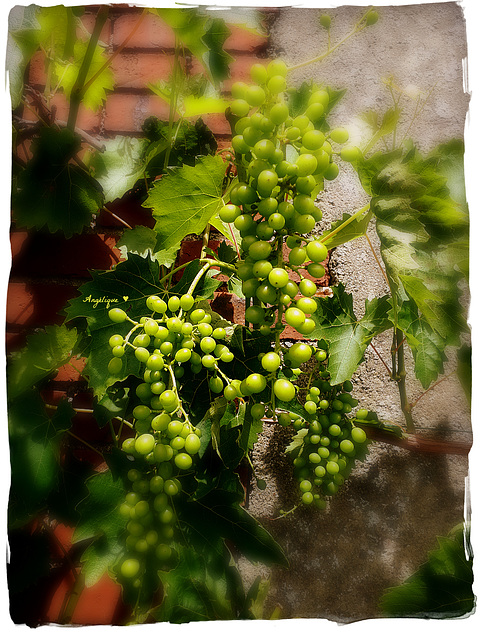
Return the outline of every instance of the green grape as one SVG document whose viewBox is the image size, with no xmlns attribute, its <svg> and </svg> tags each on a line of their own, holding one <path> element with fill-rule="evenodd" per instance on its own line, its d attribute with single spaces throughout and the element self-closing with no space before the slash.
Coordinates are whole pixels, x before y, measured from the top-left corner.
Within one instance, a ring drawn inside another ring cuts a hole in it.
<svg viewBox="0 0 480 640">
<path fill-rule="evenodd" d="M 261 159 L 266 160 L 270 159 L 273 155 L 275 151 L 275 145 L 271 140 L 267 139 L 262 139 L 257 142 L 254 146 L 253 151 L 257 158 Z"/>
<path fill-rule="evenodd" d="M 325 274 L 325 268 L 320 264 L 315 263 L 311 263 L 307 266 L 307 270 L 309 274 L 313 277 L 318 279 L 323 277 Z"/>
<path fill-rule="evenodd" d="M 273 214 L 269 216 L 268 221 L 269 226 L 273 229 L 278 231 L 284 228 L 286 223 L 284 216 L 279 213 L 273 213 Z M 113 349 L 124 348 L 122 347 L 116 347 Z"/>
<path fill-rule="evenodd" d="M 117 308 L 114 308 L 109 310 L 108 315 L 110 320 L 115 323 L 119 323 L 123 322 L 127 319 L 127 315 L 125 311 L 121 309 Z"/>
<path fill-rule="evenodd" d="M 305 177 L 311 174 L 315 174 L 317 167 L 317 160 L 315 156 L 310 153 L 306 153 L 299 155 L 296 161 L 297 173 L 299 177 Z"/>
<path fill-rule="evenodd" d="M 299 286 L 299 288 L 302 295 L 305 296 L 310 297 L 314 295 L 317 291 L 317 287 L 314 282 L 306 278 L 304 278 L 300 281 Z"/>
<path fill-rule="evenodd" d="M 285 312 L 285 319 L 288 324 L 293 327 L 299 327 L 305 320 L 305 316 L 304 312 L 297 308 L 291 305 Z"/>
<path fill-rule="evenodd" d="M 294 247 L 290 252 L 288 258 L 290 264 L 294 266 L 298 266 L 302 265 L 305 261 L 307 256 L 305 248 L 300 247 Z"/>
<path fill-rule="evenodd" d="M 305 314 L 310 314 L 314 313 L 317 309 L 317 305 L 316 301 L 312 298 L 308 297 L 303 297 L 296 302 L 297 308 L 301 309 Z"/>
<path fill-rule="evenodd" d="M 365 442 L 366 438 L 366 434 L 364 430 L 358 427 L 353 427 L 351 433 L 351 437 L 354 443 L 356 443 L 361 444 Z"/>
<path fill-rule="evenodd" d="M 160 346 L 160 350 L 163 355 L 169 355 L 173 350 L 173 345 L 174 344 L 169 341 L 164 341 Z"/>
<path fill-rule="evenodd" d="M 282 293 L 289 296 L 292 299 L 294 299 L 298 293 L 298 287 L 295 282 L 294 282 L 290 280 L 289 281 L 282 289 Z"/>
<path fill-rule="evenodd" d="M 176 296 L 171 296 L 168 301 L 167 305 L 169 310 L 175 313 L 180 307 L 180 299 Z"/>
<path fill-rule="evenodd" d="M 327 14 L 322 14 L 319 21 L 321 26 L 328 30 L 330 29 L 331 23 L 331 17 Z"/>
<path fill-rule="evenodd" d="M 251 228 L 255 226 L 254 220 L 251 215 L 247 214 L 241 214 L 236 218 L 234 222 L 234 226 L 240 231 L 246 231 Z"/>
<path fill-rule="evenodd" d="M 147 368 L 152 371 L 158 371 L 163 369 L 165 363 L 163 357 L 159 354 L 153 353 L 155 354 L 150 355 L 145 363 Z M 138 348 L 136 352 L 137 355 Z"/>
<path fill-rule="evenodd" d="M 192 352 L 190 348 L 182 348 L 177 351 L 175 355 L 175 359 L 179 362 L 184 363 L 190 360 L 191 356 L 192 356 Z"/>
<path fill-rule="evenodd" d="M 252 148 L 263 136 L 263 132 L 259 129 L 252 126 L 247 126 L 244 130 L 242 135 L 245 142 Z"/>
<path fill-rule="evenodd" d="M 288 284 L 289 278 L 288 274 L 286 270 L 282 268 L 275 268 L 270 271 L 268 275 L 268 279 L 271 285 L 276 288 L 282 288 Z"/>
<path fill-rule="evenodd" d="M 292 204 L 288 202 L 284 201 L 285 202 L 281 202 L 278 206 L 278 213 L 282 215 L 286 221 L 288 221 L 294 216 L 295 210 Z"/>
<path fill-rule="evenodd" d="M 276 198 L 271 197 L 267 197 L 260 201 L 258 205 L 258 211 L 262 216 L 267 217 L 276 212 L 278 204 Z"/>
<path fill-rule="evenodd" d="M 301 134 L 300 129 L 297 127 L 292 126 L 288 128 L 285 132 L 285 136 L 288 140 L 293 142 L 299 138 Z"/>
<path fill-rule="evenodd" d="M 284 402 L 290 402 L 294 398 L 296 393 L 294 385 L 288 380 L 284 379 L 277 379 L 274 383 L 273 389 L 276 397 L 280 400 Z"/>
<path fill-rule="evenodd" d="M 255 296 L 258 285 L 258 280 L 255 278 L 245 281 L 242 285 L 242 291 L 245 297 L 247 298 L 251 298 Z"/>
<path fill-rule="evenodd" d="M 107 366 L 108 371 L 111 375 L 115 375 L 119 374 L 122 370 L 123 366 L 123 362 L 120 358 L 116 357 L 113 357 L 109 362 Z"/>
<path fill-rule="evenodd" d="M 305 401 L 304 407 L 307 412 L 308 413 L 312 415 L 316 413 L 317 409 L 317 406 L 315 402 L 311 401 L 307 401 L 306 403 Z"/>
<path fill-rule="evenodd" d="M 259 240 L 252 244 L 249 250 L 249 256 L 256 261 L 266 259 L 270 255 L 272 247 L 269 243 L 263 240 Z"/>
<path fill-rule="evenodd" d="M 248 102 L 243 98 L 238 98 L 231 103 L 230 108 L 232 114 L 236 116 L 241 117 L 247 116 L 250 110 L 250 106 Z M 246 97 L 247 90 L 245 91 L 245 99 Z"/>
<path fill-rule="evenodd" d="M 286 80 L 282 75 L 275 75 L 270 78 L 267 83 L 267 87 L 270 92 L 275 95 L 281 93 L 285 90 L 287 85 Z"/>
<path fill-rule="evenodd" d="M 251 106 L 255 107 L 260 105 L 265 102 L 266 96 L 265 91 L 260 86 L 256 85 L 252 85 L 247 88 L 245 98 L 246 102 Z M 246 113 L 241 114 L 246 116 Z"/>
<path fill-rule="evenodd" d="M 123 577 L 127 579 L 132 579 L 137 576 L 140 570 L 140 563 L 137 559 L 133 558 L 126 558 L 122 563 L 120 567 L 120 572 Z"/>
<path fill-rule="evenodd" d="M 142 455 L 146 455 L 152 451 L 153 451 L 155 444 L 154 435 L 146 433 L 148 434 L 143 434 L 137 437 L 135 441 L 135 449 L 138 453 Z"/>
<path fill-rule="evenodd" d="M 329 136 L 332 141 L 337 143 L 342 144 L 348 141 L 349 136 L 348 132 L 345 128 L 341 127 L 331 130 Z"/>
<path fill-rule="evenodd" d="M 293 224 L 294 228 L 297 233 L 306 234 L 313 230 L 315 223 L 315 219 L 312 215 L 308 214 L 302 215 L 299 214 L 294 217 Z"/>
<path fill-rule="evenodd" d="M 209 381 L 209 386 L 211 390 L 215 393 L 221 393 L 223 390 L 224 385 L 223 384 L 222 380 L 218 377 L 214 376 L 216 377 L 211 377 Z"/>
<path fill-rule="evenodd" d="M 257 63 L 252 65 L 250 69 L 250 75 L 253 81 L 259 85 L 264 84 L 267 80 L 267 70 L 264 65 Z"/>
<path fill-rule="evenodd" d="M 325 135 L 321 131 L 315 130 L 310 130 L 305 133 L 302 138 L 302 144 L 306 149 L 311 150 L 317 150 L 321 148 L 325 141 Z"/>
<path fill-rule="evenodd" d="M 320 89 L 311 94 L 311 95 L 308 101 L 309 104 L 320 103 L 324 105 L 325 107 L 328 105 L 329 101 L 329 95 L 327 91 L 322 89 Z"/>
<path fill-rule="evenodd" d="M 118 346 L 113 347 L 112 351 L 112 355 L 119 358 L 123 357 L 125 353 L 125 349 L 122 345 L 118 345 Z"/>
<path fill-rule="evenodd" d="M 151 337 L 145 334 L 140 334 L 135 337 L 133 344 L 136 347 L 142 347 L 146 348 L 150 345 L 151 341 Z"/>
<path fill-rule="evenodd" d="M 237 193 L 238 198 L 243 205 L 248 204 L 252 204 L 258 200 L 257 192 L 250 186 L 245 184 L 241 184 L 238 188 Z"/>
<path fill-rule="evenodd" d="M 306 492 L 302 494 L 302 502 L 307 505 L 312 503 L 314 499 L 313 494 L 310 492 Z"/>
<path fill-rule="evenodd" d="M 354 444 L 351 440 L 345 439 L 340 442 L 340 448 L 342 452 L 348 455 L 354 452 L 355 448 Z"/>
<path fill-rule="evenodd" d="M 368 410 L 364 409 L 359 409 L 356 413 L 356 418 L 359 420 L 367 420 L 368 418 L 368 414 L 369 414 Z"/>
<path fill-rule="evenodd" d="M 153 309 L 152 310 L 158 313 L 163 314 L 164 314 L 167 309 L 167 305 L 164 300 L 158 299 L 157 299 L 153 301 L 152 305 Z"/>
<path fill-rule="evenodd" d="M 333 180 L 338 176 L 339 172 L 339 168 L 337 164 L 332 162 L 323 173 L 325 179 L 329 180 Z"/>
<path fill-rule="evenodd" d="M 255 296 L 262 302 L 266 304 L 274 304 L 277 299 L 277 289 L 270 284 L 265 281 L 257 287 L 255 291 Z"/>
<path fill-rule="evenodd" d="M 305 194 L 300 194 L 295 196 L 293 200 L 293 205 L 296 211 L 300 214 L 311 214 L 315 207 L 314 202 L 312 198 Z"/>
<path fill-rule="evenodd" d="M 269 372 L 273 372 L 277 370 L 280 366 L 281 362 L 280 358 L 278 354 L 274 352 L 267 352 L 262 358 L 261 362 L 262 366 L 265 370 Z"/>
<path fill-rule="evenodd" d="M 263 308 L 258 305 L 252 305 L 246 309 L 245 313 L 245 317 L 246 321 L 252 324 L 259 324 L 264 321 L 265 313 Z"/>
<path fill-rule="evenodd" d="M 248 85 L 244 82 L 238 81 L 234 83 L 233 82 L 231 89 L 231 93 L 233 98 L 238 99 L 244 99 Z"/>
<path fill-rule="evenodd" d="M 266 378 L 262 374 L 258 374 L 254 373 L 249 375 L 244 381 L 246 387 L 250 393 L 258 393 L 262 392 L 265 388 L 267 383 Z"/>
<path fill-rule="evenodd" d="M 322 118 L 325 112 L 325 108 L 323 104 L 319 102 L 317 102 L 309 105 L 306 110 L 305 114 L 311 122 L 316 122 Z"/>
<path fill-rule="evenodd" d="M 328 251 L 324 244 L 318 241 L 312 241 L 307 244 L 306 249 L 307 255 L 309 259 L 315 262 L 320 263 L 324 261 L 328 255 Z"/>
<path fill-rule="evenodd" d="M 265 196 L 270 195 L 273 190 L 277 184 L 278 180 L 278 176 L 274 171 L 268 170 L 264 170 L 259 174 L 258 179 L 258 188 L 260 193 L 265 194 Z"/>
<path fill-rule="evenodd" d="M 362 154 L 361 150 L 356 146 L 343 147 L 340 153 L 340 156 L 343 161 L 352 163 L 361 158 Z"/>
<path fill-rule="evenodd" d="M 276 125 L 280 125 L 284 123 L 289 115 L 288 106 L 283 103 L 277 103 L 270 108 L 269 116 L 270 120 Z"/>
<path fill-rule="evenodd" d="M 261 221 L 257 226 L 256 233 L 257 237 L 263 240 L 270 240 L 273 235 L 274 231 L 272 227 L 270 227 L 267 221 Z"/>
<path fill-rule="evenodd" d="M 201 322 L 197 325 L 197 329 L 201 336 L 205 337 L 210 336 L 211 336 L 213 332 L 213 328 L 210 324 L 206 322 L 206 318 L 204 316 L 203 322 Z"/>
<path fill-rule="evenodd" d="M 311 175 L 307 175 L 309 176 L 300 177 L 296 179 L 295 186 L 298 194 L 303 194 L 307 196 L 311 196 L 311 194 L 316 185 L 316 179 Z M 311 208 L 311 211 L 306 212 L 313 212 L 313 208 Z"/>
<path fill-rule="evenodd" d="M 214 356 L 210 354 L 207 354 L 202 357 L 202 364 L 205 368 L 209 369 L 214 368 L 216 364 L 216 360 Z"/>
<path fill-rule="evenodd" d="M 193 433 L 191 433 L 186 437 L 185 442 L 185 449 L 188 454 L 192 455 L 196 454 L 199 450 L 201 446 L 201 442 L 199 436 Z"/>
<path fill-rule="evenodd" d="M 116 335 L 112 335 L 109 339 L 109 345 L 111 348 L 115 348 L 117 346 L 123 346 L 124 340 L 123 336 L 122 336 L 118 334 L 114 334 Z"/>
<path fill-rule="evenodd" d="M 289 359 L 295 363 L 299 363 L 299 364 L 307 362 L 311 358 L 313 351 L 311 346 L 307 344 L 303 343 L 296 343 L 289 348 L 287 354 Z"/>
<path fill-rule="evenodd" d="M 378 12 L 374 10 L 371 10 L 367 13 L 366 18 L 366 22 L 367 26 L 370 26 L 374 24 L 378 21 L 379 17 L 379 16 Z"/>
<path fill-rule="evenodd" d="M 311 124 L 310 120 L 307 116 L 303 114 L 304 115 L 299 115 L 294 118 L 293 122 L 293 126 L 294 126 L 300 129 L 302 135 L 304 133 Z"/>
<path fill-rule="evenodd" d="M 278 75 L 285 77 L 288 70 L 285 62 L 280 59 L 276 59 L 269 62 L 267 66 L 267 73 L 269 78 Z"/>
</svg>

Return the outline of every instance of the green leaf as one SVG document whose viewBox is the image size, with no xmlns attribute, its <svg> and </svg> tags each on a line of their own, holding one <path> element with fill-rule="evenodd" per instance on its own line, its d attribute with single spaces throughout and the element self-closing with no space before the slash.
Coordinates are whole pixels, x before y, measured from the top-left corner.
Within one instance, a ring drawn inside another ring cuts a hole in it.
<svg viewBox="0 0 480 640">
<path fill-rule="evenodd" d="M 197 8 L 156 8 L 158 14 L 174 31 L 179 41 L 185 45 L 200 62 L 204 56 L 208 49 L 203 40 L 203 36 L 205 35 L 208 18 L 200 13 Z"/>
<path fill-rule="evenodd" d="M 372 212 L 368 210 L 362 213 L 358 213 L 352 215 L 344 213 L 341 219 L 333 222 L 329 228 L 318 239 L 330 250 L 345 243 L 364 235 L 367 229 L 372 216 Z M 335 230 L 346 223 L 348 223 L 338 231 Z"/>
<path fill-rule="evenodd" d="M 402 584 L 386 591 L 382 597 L 380 605 L 384 613 L 392 617 L 414 617 L 444 619 L 464 616 L 473 612 L 475 604 L 475 597 L 472 590 L 473 578 L 472 555 L 465 547 L 463 527 L 459 527 L 450 533 L 448 537 L 437 537 L 437 548 L 430 552 L 427 561 L 408 579 Z"/>
<path fill-rule="evenodd" d="M 154 185 L 144 205 L 153 209 L 153 215 L 156 220 L 155 228 L 158 238 L 157 249 L 162 249 L 176 245 L 188 234 L 197 234 L 203 231 L 207 222 L 223 206 L 222 189 L 226 166 L 222 159 L 218 156 L 214 157 L 207 156 L 199 159 L 194 168 L 185 165 L 181 168 L 172 170 Z"/>
<path fill-rule="evenodd" d="M 39 137 L 32 142 L 32 158 L 18 177 L 18 191 L 12 195 L 13 214 L 18 224 L 30 228 L 44 229 L 46 226 L 51 233 L 61 230 L 67 238 L 83 230 L 102 206 L 103 198 L 98 183 L 80 167 L 69 161 L 81 148 L 80 137 L 67 129 L 59 129 L 45 127 L 39 132 Z"/>
<path fill-rule="evenodd" d="M 457 352 L 458 363 L 457 368 L 457 375 L 469 403 L 471 402 L 472 384 L 472 365 L 471 361 L 472 355 L 472 348 L 468 345 L 463 345 Z"/>
<path fill-rule="evenodd" d="M 130 322 L 120 326 L 112 322 L 108 316 L 108 309 L 114 307 L 123 308 L 133 320 L 139 320 L 146 312 L 145 300 L 150 294 L 166 295 L 166 290 L 159 286 L 159 264 L 147 258 L 143 258 L 135 254 L 130 254 L 129 259 L 110 270 L 94 272 L 91 280 L 79 288 L 80 294 L 77 298 L 71 300 L 65 310 L 68 321 L 78 318 L 86 318 L 91 339 L 88 359 L 84 372 L 96 396 L 100 398 L 104 395 L 108 387 L 119 381 L 125 380 L 129 375 L 138 375 L 140 371 L 140 363 L 135 357 L 132 350 L 128 349 L 123 359 L 123 368 L 117 376 L 107 373 L 108 363 L 112 356 L 108 341 L 111 335 L 120 331 L 126 331 L 126 326 L 132 328 Z"/>
<path fill-rule="evenodd" d="M 184 108 L 183 117 L 188 118 L 201 115 L 208 113 L 224 113 L 229 104 L 227 101 L 220 98 L 210 97 L 198 97 L 191 95 L 185 97 L 183 102 Z"/>
<path fill-rule="evenodd" d="M 119 538 L 125 527 L 125 522 L 118 510 L 118 506 L 124 498 L 125 492 L 121 478 L 114 480 L 110 470 L 92 476 L 87 482 L 88 496 L 77 506 L 80 516 L 79 522 L 73 535 L 73 543 L 93 539 L 92 542 L 82 555 L 81 560 L 83 564 L 82 570 L 85 575 L 85 582 L 87 587 L 93 586 L 112 565 L 123 547 Z"/>
<path fill-rule="evenodd" d="M 9 518 L 12 526 L 19 526 L 31 519 L 37 512 L 48 508 L 48 496 L 58 486 L 60 470 L 60 446 L 62 433 L 70 428 L 74 412 L 67 401 L 62 400 L 52 417 L 48 416 L 43 400 L 38 392 L 31 390 L 18 397 L 10 404 L 8 413 L 11 468 L 12 472 L 9 511 Z"/>
<path fill-rule="evenodd" d="M 18 108 L 22 97 L 24 82 L 24 75 L 28 63 L 38 47 L 41 39 L 41 35 L 40 26 L 37 20 L 37 15 L 38 7 L 31 5 L 25 7 L 17 5 L 11 9 L 9 16 L 9 24 L 7 42 L 6 71 L 8 72 L 12 109 Z"/>
<path fill-rule="evenodd" d="M 190 528 L 194 530 L 196 535 L 208 546 L 213 530 L 215 535 L 234 544 L 239 552 L 252 561 L 259 561 L 266 564 L 274 563 L 287 566 L 286 558 L 281 548 L 269 533 L 249 514 L 238 504 L 238 496 L 222 489 L 216 489 L 211 491 L 200 500 L 187 503 L 189 508 L 179 514 L 179 520 Z"/>
<path fill-rule="evenodd" d="M 242 421 L 241 436 L 239 441 L 239 445 L 244 453 L 246 454 L 253 449 L 254 445 L 257 443 L 259 434 L 263 432 L 263 424 L 261 420 L 252 417 L 251 410 L 252 403 L 250 401 L 246 406 L 245 414 Z"/>
<path fill-rule="evenodd" d="M 231 33 L 223 19 L 219 18 L 212 19 L 209 27 L 203 36 L 203 41 L 209 49 L 203 56 L 203 61 L 211 76 L 214 83 L 217 85 L 224 80 L 229 77 L 229 65 L 234 59 L 232 56 L 223 50 L 224 43 Z M 212 112 L 207 109 L 204 113 Z"/>
<path fill-rule="evenodd" d="M 387 296 L 378 299 L 366 300 L 365 305 L 365 315 L 358 321 L 353 310 L 353 299 L 351 294 L 347 294 L 343 284 L 333 289 L 334 294 L 332 298 L 316 298 L 318 309 L 311 317 L 315 320 L 316 327 L 309 337 L 313 339 L 324 339 L 329 346 L 329 363 L 328 368 L 331 375 L 331 384 L 335 385 L 350 379 L 362 360 L 365 350 L 373 337 L 391 327 L 391 322 L 388 316 L 390 306 Z"/>
<path fill-rule="evenodd" d="M 75 84 L 88 47 L 88 42 L 79 42 L 77 41 L 74 46 L 74 57 L 73 61 L 57 61 L 55 65 L 55 73 L 58 79 L 59 85 L 63 90 L 67 99 L 70 99 L 71 92 Z M 95 111 L 105 102 L 107 96 L 107 92 L 114 90 L 114 76 L 110 66 L 106 66 L 88 87 L 83 95 L 82 104 L 88 109 Z M 104 66 L 107 59 L 101 46 L 97 45 L 94 50 L 92 60 L 87 74 L 86 83 L 88 83 Z"/>
<path fill-rule="evenodd" d="M 92 159 L 91 165 L 96 179 L 103 189 L 106 202 L 112 202 L 116 199 L 122 197 L 125 193 L 133 188 L 137 182 L 145 175 L 146 164 L 142 157 L 145 145 L 145 141 L 134 138 L 122 136 L 116 136 L 115 138 L 105 141 L 105 152 L 96 152 Z"/>
<path fill-rule="evenodd" d="M 120 249 L 122 258 L 127 259 L 129 253 L 136 254 L 144 258 L 149 258 L 156 261 L 160 264 L 169 267 L 173 266 L 175 262 L 181 245 L 173 246 L 159 251 L 155 251 L 157 240 L 157 234 L 153 229 L 139 225 L 133 228 L 125 231 L 116 246 Z"/>
<path fill-rule="evenodd" d="M 8 370 L 8 396 L 11 401 L 41 380 L 52 374 L 71 359 L 73 349 L 77 341 L 77 330 L 62 326 L 48 326 L 28 337 L 26 347 L 19 352 L 12 354 Z"/>
<path fill-rule="evenodd" d="M 218 272 L 212 269 L 204 274 L 195 287 L 194 295 L 197 300 L 207 300 L 213 297 L 214 291 L 220 286 L 221 282 L 213 277 Z M 175 286 L 169 290 L 179 296 L 186 294 L 201 268 L 201 262 L 197 259 L 188 264 L 185 268 L 182 276 L 180 280 Z"/>
</svg>

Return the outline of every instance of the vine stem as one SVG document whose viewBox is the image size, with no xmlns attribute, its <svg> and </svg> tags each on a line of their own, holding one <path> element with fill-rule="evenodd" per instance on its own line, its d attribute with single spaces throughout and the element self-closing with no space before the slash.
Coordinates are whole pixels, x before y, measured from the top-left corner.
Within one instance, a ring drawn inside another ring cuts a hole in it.
<svg viewBox="0 0 480 640">
<path fill-rule="evenodd" d="M 102 30 L 108 16 L 109 10 L 108 5 L 102 5 L 99 9 L 97 14 L 94 28 L 92 34 L 88 43 L 86 52 L 70 95 L 70 108 L 67 123 L 67 128 L 74 132 L 79 109 L 88 84 L 86 80 L 92 61 L 95 50 Z"/>
<path fill-rule="evenodd" d="M 388 286 L 390 284 L 389 283 L 387 275 L 380 261 L 368 236 L 367 233 L 364 233 L 364 237 L 365 237 L 370 247 L 372 253 L 376 262 L 379 267 L 386 282 Z"/>
<path fill-rule="evenodd" d="M 58 624 L 65 625 L 70 623 L 79 599 L 85 587 L 85 575 L 80 571 L 77 576 L 70 592 L 65 597 L 60 614 L 59 615 Z"/>
<path fill-rule="evenodd" d="M 415 428 L 411 411 L 412 407 L 408 400 L 405 381 L 406 377 L 404 358 L 404 352 L 403 333 L 398 327 L 395 331 L 396 336 L 397 350 L 396 349 L 398 366 L 397 375 L 397 382 L 399 390 L 401 403 L 401 407 L 405 417 L 407 432 L 410 433 L 415 433 Z"/>
<path fill-rule="evenodd" d="M 128 223 L 108 208 L 109 207 L 104 206 L 103 209 L 105 211 L 111 215 L 113 217 L 127 228 L 131 230 L 132 228 Z"/>
<path fill-rule="evenodd" d="M 332 47 L 329 46 L 328 50 L 322 54 L 311 59 L 295 65 L 288 67 L 288 72 L 293 71 L 307 66 L 322 61 L 331 54 L 337 49 L 348 41 L 351 37 L 357 33 L 361 32 L 367 25 L 365 24 L 361 24 L 364 20 L 366 16 L 370 11 L 373 8 L 370 6 L 362 17 L 355 25 L 351 31 L 341 40 L 337 44 Z"/>
</svg>

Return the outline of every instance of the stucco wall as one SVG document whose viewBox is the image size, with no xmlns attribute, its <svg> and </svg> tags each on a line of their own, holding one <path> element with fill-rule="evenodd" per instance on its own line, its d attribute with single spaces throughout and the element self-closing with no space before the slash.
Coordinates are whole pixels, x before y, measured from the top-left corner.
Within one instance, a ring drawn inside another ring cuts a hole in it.
<svg viewBox="0 0 480 640">
<path fill-rule="evenodd" d="M 278 427 L 266 434 L 254 459 L 258 475 L 268 480 L 267 492 L 253 491 L 249 506 L 286 549 L 291 565 L 288 571 L 276 570 L 271 575 L 269 605 L 279 604 L 283 616 L 325 618 L 344 622 L 378 616 L 378 600 L 384 588 L 402 582 L 425 560 L 427 552 L 435 546 L 435 536 L 444 535 L 463 518 L 467 458 L 463 456 L 415 454 L 387 444 L 372 443 L 369 456 L 356 470 L 325 513 L 297 509 L 291 517 L 276 519 L 280 508 L 290 508 L 296 500 L 289 467 L 282 457 L 283 448 L 289 441 L 288 436 Z M 370 108 L 382 112 L 392 104 L 382 79 L 392 75 L 400 87 L 432 93 L 425 109 L 408 132 L 423 152 L 452 137 L 463 137 L 469 95 L 463 89 L 462 60 L 467 56 L 465 26 L 461 7 L 451 2 L 379 8 L 380 22 L 351 39 L 322 63 L 309 65 L 292 73 L 291 81 L 296 85 L 310 78 L 338 89 L 347 88 L 347 93 L 330 118 L 332 126 L 347 126 L 355 134 L 358 114 Z M 445 437 L 461 441 L 471 441 L 469 407 L 454 375 L 423 397 L 413 412 L 419 432 L 430 437 Z M 272 28 L 272 55 L 280 55 L 290 65 L 298 64 L 325 50 L 326 34 L 317 21 L 322 9 L 281 8 Z M 365 299 L 388 293 L 383 276 L 364 237 L 334 251 L 331 259 L 332 273 L 354 296 L 356 313 L 363 316 Z M 354 379 L 354 393 L 363 406 L 377 411 L 381 419 L 404 424 L 396 385 L 387 378 L 384 366 L 370 348 Z M 320 229 L 345 212 L 353 213 L 368 201 L 350 165 L 341 165 L 341 175 L 319 195 L 318 203 L 325 214 Z M 345 36 L 362 14 L 362 7 L 341 7 L 327 10 L 332 17 L 332 43 Z M 391 334 L 374 339 L 375 346 L 386 360 L 390 358 Z M 414 381 L 409 361 L 408 398 L 417 398 L 423 389 Z M 409 122 L 415 102 L 405 102 L 404 122 Z M 379 256 L 379 247 L 373 223 L 368 234 Z"/>
</svg>

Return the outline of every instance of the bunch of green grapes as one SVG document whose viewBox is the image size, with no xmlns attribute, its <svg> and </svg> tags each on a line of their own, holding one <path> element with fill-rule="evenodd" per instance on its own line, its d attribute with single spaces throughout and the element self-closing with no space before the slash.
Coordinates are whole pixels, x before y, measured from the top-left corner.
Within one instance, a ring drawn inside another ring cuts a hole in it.
<svg viewBox="0 0 480 640">
<path fill-rule="evenodd" d="M 234 126 L 235 134 L 232 141 L 240 181 L 229 192 L 230 201 L 218 213 L 224 222 L 234 224 L 242 238 L 243 261 L 238 265 L 237 274 L 242 281 L 243 294 L 254 302 L 246 310 L 246 321 L 258 327 L 264 335 L 269 335 L 274 324 L 280 329 L 283 314 L 286 323 L 306 336 L 316 328 L 313 319 L 309 317 L 318 307 L 313 297 L 318 289 L 311 279 L 302 275 L 301 268 L 313 278 L 321 278 L 325 272 L 323 263 L 329 253 L 322 242 L 308 237 L 322 217 L 322 211 L 315 206 L 315 197 L 325 180 L 332 180 L 339 174 L 332 145 L 347 142 L 348 134 L 344 128 L 336 128 L 325 134 L 325 116 L 330 99 L 328 91 L 324 89 L 312 90 L 304 112 L 292 118 L 286 96 L 286 64 L 276 59 L 265 66 L 255 63 L 251 69 L 252 85 L 237 81 L 232 87 L 233 100 L 229 109 L 237 120 Z M 288 249 L 288 256 L 284 258 L 284 243 Z M 298 285 L 290 276 L 297 274 Z"/>
<path fill-rule="evenodd" d="M 308 391 L 304 404 L 304 409 L 309 418 L 305 418 L 286 412 L 279 415 L 278 420 L 284 426 L 292 426 L 299 431 L 295 439 L 297 446 L 293 450 L 293 462 L 295 475 L 298 480 L 302 503 L 308 505 L 313 503 L 320 508 L 326 508 L 325 497 L 334 496 L 348 477 L 358 458 L 365 455 L 367 447 L 367 437 L 363 429 L 355 425 L 355 419 L 364 420 L 369 412 L 360 408 L 354 417 L 351 412 L 359 403 L 351 394 L 353 387 L 351 381 L 346 381 L 342 384 L 332 386 L 328 380 L 328 374 L 325 368 L 322 377 L 315 381 Z"/>
<path fill-rule="evenodd" d="M 141 373 L 143 380 L 136 387 L 137 404 L 133 409 L 132 418 L 135 435 L 124 440 L 121 446 L 124 452 L 138 461 L 138 466 L 148 470 L 131 469 L 127 475 L 132 485 L 121 508 L 122 513 L 128 517 L 126 545 L 128 554 L 120 568 L 122 576 L 137 579 L 147 564 L 145 559 L 149 553 L 161 563 L 168 563 L 174 556 L 174 548 L 170 545 L 175 517 L 174 498 L 182 489 L 182 474 L 189 471 L 201 446 L 201 432 L 189 419 L 188 408 L 182 399 L 182 379 L 188 366 L 194 374 L 207 371 L 209 387 L 214 394 L 222 393 L 225 383 L 231 381 L 221 370 L 219 364 L 231 362 L 234 356 L 224 341 L 227 333 L 223 327 L 212 328 L 211 315 L 201 308 L 193 308 L 195 302 L 192 295 L 186 294 L 180 297 L 172 295 L 167 302 L 153 294 L 146 299 L 146 305 L 151 314 L 136 321 L 130 318 L 124 310 L 116 308 L 109 311 L 110 321 L 120 324 L 132 325 L 126 335 L 113 334 L 108 342 L 113 353 L 107 369 L 113 375 L 122 371 L 127 350 L 132 350 L 136 359 L 142 364 Z"/>
</svg>

